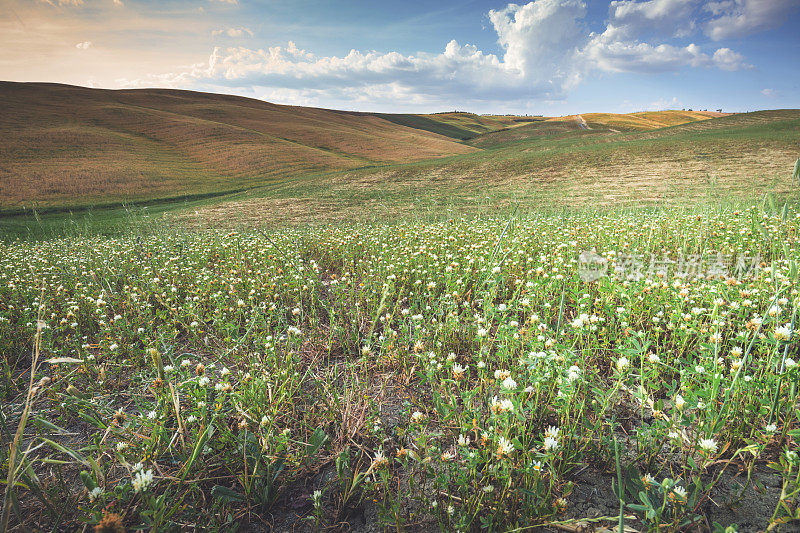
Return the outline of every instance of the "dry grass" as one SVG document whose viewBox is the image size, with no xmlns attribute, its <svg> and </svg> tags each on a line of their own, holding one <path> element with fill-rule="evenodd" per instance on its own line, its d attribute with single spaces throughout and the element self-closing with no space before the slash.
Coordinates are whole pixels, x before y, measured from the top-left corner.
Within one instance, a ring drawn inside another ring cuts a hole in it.
<svg viewBox="0 0 800 533">
<path fill-rule="evenodd" d="M 590 127 L 597 128 L 597 127 L 610 129 L 618 131 L 643 131 L 695 122 L 728 115 L 720 113 L 671 110 L 651 112 L 641 112 L 626 114 L 600 113 L 588 113 L 581 115 Z M 570 115 L 568 116 L 546 119 L 552 121 L 578 121 L 578 115 Z"/>
<path fill-rule="evenodd" d="M 67 205 L 127 199 L 142 199 L 229 190 L 258 185 L 283 176 L 345 169 L 381 163 L 428 159 L 474 151 L 474 149 L 437 134 L 398 125 L 370 115 L 356 115 L 321 109 L 276 105 L 246 98 L 181 91 L 159 90 L 107 91 L 51 84 L 4 83 L 0 83 L 0 105 L 5 110 L 0 119 L 0 208 L 11 208 L 36 202 L 43 206 Z"/>
</svg>

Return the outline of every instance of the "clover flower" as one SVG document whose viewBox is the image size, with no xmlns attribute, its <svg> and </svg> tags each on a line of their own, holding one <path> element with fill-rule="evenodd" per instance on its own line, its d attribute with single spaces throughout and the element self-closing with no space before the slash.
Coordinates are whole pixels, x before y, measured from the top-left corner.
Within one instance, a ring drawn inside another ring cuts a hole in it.
<svg viewBox="0 0 800 533">
<path fill-rule="evenodd" d="M 716 452 L 718 448 L 716 441 L 712 438 L 704 438 L 699 440 L 699 446 L 703 452 L 707 453 L 712 454 Z"/>
<path fill-rule="evenodd" d="M 132 484 L 135 492 L 138 493 L 146 491 L 153 481 L 153 474 L 152 469 L 148 469 L 145 473 L 142 469 L 137 470 L 132 479 Z"/>
</svg>

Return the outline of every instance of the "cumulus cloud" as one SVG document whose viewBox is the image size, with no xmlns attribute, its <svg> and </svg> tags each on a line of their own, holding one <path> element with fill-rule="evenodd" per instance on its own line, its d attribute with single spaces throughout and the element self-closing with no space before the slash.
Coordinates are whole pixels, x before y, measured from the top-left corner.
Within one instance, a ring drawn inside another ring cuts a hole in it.
<svg viewBox="0 0 800 533">
<path fill-rule="evenodd" d="M 751 33 L 778 26 L 784 22 L 787 14 L 792 10 L 800 6 L 800 1 L 796 0 L 727 0 L 708 2 L 704 9 L 712 15 L 706 26 L 706 32 L 711 39 L 718 40 L 742 37 Z"/>
<path fill-rule="evenodd" d="M 76 48 L 83 50 L 85 50 L 91 47 L 93 42 L 89 41 L 84 41 L 76 44 Z"/>
<path fill-rule="evenodd" d="M 662 72 L 676 70 L 683 67 L 714 67 L 724 70 L 732 71 L 752 67 L 745 62 L 743 56 L 728 48 L 721 48 L 709 55 L 693 42 L 683 47 L 665 43 L 656 44 L 638 40 L 645 34 L 659 33 L 655 28 L 665 28 L 676 37 L 691 35 L 697 26 L 693 14 L 698 5 L 698 0 L 651 0 L 642 2 L 631 0 L 615 0 L 609 4 L 609 21 L 604 32 L 591 35 L 587 44 L 580 53 L 590 65 L 601 70 L 611 72 Z"/>
<path fill-rule="evenodd" d="M 505 9 L 489 12 L 489 17 L 498 36 L 498 41 L 505 52 L 503 59 L 505 67 L 529 78 L 546 78 L 567 82 L 575 74 L 570 72 L 570 60 L 582 39 L 582 33 L 579 22 L 586 14 L 586 5 L 580 0 L 538 0 L 522 6 L 510 3 Z"/>
<path fill-rule="evenodd" d="M 658 33 L 667 32 L 679 37 L 687 36 L 695 31 L 696 23 L 693 15 L 699 3 L 698 0 L 651 0 L 645 1 L 623 0 L 613 0 L 609 6 L 610 19 L 619 32 L 624 34 L 628 37 L 635 37 L 646 31 L 654 31 Z"/>
<path fill-rule="evenodd" d="M 240 37 L 246 34 L 252 37 L 254 34 L 251 30 L 245 27 L 241 27 L 237 28 L 217 29 L 212 31 L 212 36 L 226 35 L 233 38 Z"/>
<path fill-rule="evenodd" d="M 685 66 L 696 67 L 714 67 L 731 71 L 750 67 L 741 55 L 727 48 L 718 49 L 711 55 L 706 54 L 695 44 L 679 47 L 666 44 L 654 45 L 642 42 L 618 41 L 606 38 L 604 33 L 592 39 L 582 53 L 586 59 L 598 69 L 609 72 L 660 72 L 673 71 Z"/>
<path fill-rule="evenodd" d="M 650 73 L 674 71 L 684 68 L 713 68 L 735 70 L 750 67 L 743 56 L 728 48 L 705 50 L 696 44 L 675 44 L 673 32 L 657 32 L 652 28 L 669 27 L 688 32 L 696 28 L 693 16 L 699 8 L 698 0 L 616 0 L 610 3 L 607 25 L 602 33 L 588 33 L 585 24 L 587 5 L 584 0 L 535 0 L 523 5 L 512 4 L 487 13 L 502 53 L 494 54 L 451 39 L 439 53 L 420 52 L 413 54 L 353 50 L 342 56 L 322 56 L 299 48 L 293 43 L 261 49 L 216 46 L 207 61 L 176 73 L 135 80 L 121 80 L 127 86 L 157 85 L 173 87 L 199 86 L 215 90 L 250 88 L 257 93 L 279 95 L 281 100 L 313 105 L 315 101 L 390 102 L 400 100 L 441 104 L 455 95 L 466 104 L 475 101 L 487 102 L 560 100 L 587 75 L 593 71 Z M 213 30 L 213 36 L 239 37 L 252 32 L 245 27 Z M 665 37 L 666 42 L 653 42 L 654 35 Z"/>
<path fill-rule="evenodd" d="M 769 88 L 765 88 L 760 91 L 763 96 L 772 98 L 777 96 L 777 92 L 775 89 Z"/>
<path fill-rule="evenodd" d="M 656 110 L 657 111 L 671 109 L 676 109 L 682 107 L 681 103 L 677 97 L 674 97 L 670 99 L 665 99 L 663 98 L 650 103 L 648 109 Z"/>
</svg>

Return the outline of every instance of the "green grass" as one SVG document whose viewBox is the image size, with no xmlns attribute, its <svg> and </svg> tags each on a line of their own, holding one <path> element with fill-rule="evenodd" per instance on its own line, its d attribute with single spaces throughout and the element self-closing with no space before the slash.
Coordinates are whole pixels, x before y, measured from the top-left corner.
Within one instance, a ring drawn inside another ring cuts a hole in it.
<svg viewBox="0 0 800 533">
<path fill-rule="evenodd" d="M 444 122 L 436 120 L 423 116 L 411 114 L 398 114 L 376 113 L 373 115 L 394 123 L 414 128 L 428 131 L 456 139 L 461 140 L 467 140 L 478 135 L 475 131 L 463 128 Z"/>
<path fill-rule="evenodd" d="M 619 522 L 638 531 L 685 531 L 687 527 L 793 528 L 799 493 L 800 402 L 797 333 L 800 248 L 800 203 L 784 204 L 770 196 L 754 205 L 735 197 L 688 206 L 515 208 L 471 214 L 422 211 L 379 221 L 261 229 L 191 230 L 161 218 L 132 216 L 126 229 L 107 236 L 78 230 L 61 237 L 0 243 L 0 410 L 4 440 L 0 462 L 8 473 L 1 530 L 74 529 L 103 522 L 153 530 L 263 528 L 275 530 L 349 528 L 366 515 L 375 527 L 393 530 L 502 531 L 575 525 L 588 519 L 609 529 Z M 606 277 L 585 280 L 579 254 L 594 249 L 607 264 Z M 649 258 L 672 261 L 663 272 Z M 738 272 L 737 258 L 747 256 L 745 272 Z M 623 483 L 611 493 L 611 477 Z M 691 266 L 697 275 L 677 275 Z"/>
</svg>

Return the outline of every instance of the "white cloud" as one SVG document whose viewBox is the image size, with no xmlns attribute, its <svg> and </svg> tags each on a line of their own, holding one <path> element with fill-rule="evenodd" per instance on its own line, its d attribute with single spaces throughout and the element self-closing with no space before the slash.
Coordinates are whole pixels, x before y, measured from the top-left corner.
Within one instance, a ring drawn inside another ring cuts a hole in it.
<svg viewBox="0 0 800 533">
<path fill-rule="evenodd" d="M 246 34 L 253 36 L 254 34 L 251 30 L 245 27 L 241 27 L 237 28 L 217 29 L 212 31 L 212 36 L 226 35 L 233 38 L 240 37 Z"/>
<path fill-rule="evenodd" d="M 76 44 L 76 48 L 83 50 L 85 50 L 91 47 L 93 42 L 89 41 L 84 41 Z"/>
<path fill-rule="evenodd" d="M 654 31 L 661 34 L 668 33 L 677 36 L 687 36 L 694 32 L 696 25 L 692 14 L 698 6 L 699 0 L 651 0 L 645 1 L 623 0 L 615 0 L 609 4 L 609 14 L 611 23 L 628 37 L 636 37 L 645 31 Z"/>
<path fill-rule="evenodd" d="M 80 6 L 84 4 L 83 0 L 40 0 L 53 6 Z"/>
<path fill-rule="evenodd" d="M 591 71 L 648 73 L 674 71 L 684 68 L 712 68 L 735 70 L 749 67 L 741 55 L 728 48 L 706 51 L 696 44 L 679 44 L 647 41 L 657 27 L 684 28 L 688 31 L 696 26 L 691 21 L 699 0 L 616 0 L 609 5 L 609 22 L 602 34 L 588 33 L 584 25 L 587 8 L 583 0 L 535 0 L 523 5 L 509 4 L 503 9 L 490 11 L 488 15 L 502 52 L 499 56 L 451 39 L 440 53 L 419 52 L 415 54 L 353 50 L 342 56 L 322 56 L 299 48 L 290 40 L 287 45 L 258 49 L 243 47 L 215 47 L 208 60 L 177 72 L 137 79 L 117 80 L 124 86 L 146 86 L 189 87 L 226 92 L 247 90 L 256 95 L 274 95 L 279 101 L 311 105 L 341 103 L 348 107 L 361 103 L 376 105 L 409 102 L 424 104 L 449 105 L 455 97 L 465 106 L 472 103 L 552 101 L 561 99 Z M 244 27 L 212 30 L 214 36 L 240 37 L 253 32 Z"/>
<path fill-rule="evenodd" d="M 768 97 L 772 98 L 777 96 L 777 91 L 771 88 L 765 88 L 760 91 L 762 95 Z"/>
<path fill-rule="evenodd" d="M 799 0 L 728 0 L 709 2 L 704 8 L 713 16 L 706 26 L 706 32 L 712 39 L 717 40 L 742 37 L 748 34 L 778 26 L 784 22 L 787 14 L 800 5 Z"/>
<path fill-rule="evenodd" d="M 238 4 L 238 0 L 210 0 L 212 3 L 215 2 L 227 4 L 236 5 Z"/>
<path fill-rule="evenodd" d="M 715 51 L 711 59 L 712 64 L 718 68 L 729 71 L 733 71 L 753 68 L 753 65 L 748 64 L 744 61 L 744 57 L 740 54 L 728 48 L 720 48 Z"/>
<path fill-rule="evenodd" d="M 670 99 L 665 99 L 663 98 L 653 102 L 652 101 L 648 107 L 648 109 L 659 111 L 670 109 L 677 109 L 683 107 L 681 103 L 676 96 Z"/>
<path fill-rule="evenodd" d="M 684 37 L 693 33 L 697 25 L 693 15 L 699 4 L 699 0 L 650 0 L 646 1 L 616 0 L 609 4 L 609 21 L 603 33 L 591 35 L 581 54 L 593 67 L 610 72 L 660 72 L 677 70 L 683 67 L 714 67 L 729 71 L 750 68 L 741 55 L 728 48 L 719 48 L 711 56 L 694 43 L 682 46 L 664 43 L 657 44 L 638 40 L 645 34 L 650 36 L 667 33 L 675 37 Z"/>
<path fill-rule="evenodd" d="M 421 102 L 450 102 L 453 94 L 464 100 L 561 99 L 580 77 L 574 57 L 585 34 L 578 25 L 585 12 L 585 4 L 579 0 L 537 0 L 522 6 L 511 4 L 502 10 L 489 12 L 489 16 L 504 52 L 503 57 L 481 51 L 476 46 L 451 40 L 440 53 L 421 52 L 413 55 L 385 52 L 352 50 L 344 56 L 319 56 L 299 48 L 293 43 L 256 50 L 244 47 L 216 47 L 207 63 L 196 65 L 187 71 L 141 80 L 125 80 L 127 85 L 160 85 L 179 86 L 191 82 L 213 87 L 259 87 L 277 90 L 304 91 L 305 98 L 314 98 L 316 86 L 330 98 L 387 101 L 415 97 Z"/>
<path fill-rule="evenodd" d="M 522 6 L 510 4 L 503 10 L 489 12 L 489 17 L 498 36 L 498 42 L 505 51 L 503 59 L 506 68 L 517 71 L 528 78 L 541 77 L 565 79 L 570 77 L 569 59 L 574 53 L 582 38 L 582 32 L 578 22 L 587 13 L 584 2 L 577 0 L 539 0 Z"/>
<path fill-rule="evenodd" d="M 686 66 L 695 67 L 714 67 L 730 71 L 752 67 L 745 63 L 743 56 L 727 48 L 720 48 L 710 56 L 702 51 L 700 47 L 693 43 L 683 47 L 666 44 L 653 45 L 645 42 L 618 40 L 616 28 L 609 26 L 605 33 L 593 36 L 581 53 L 587 62 L 594 67 L 607 72 L 659 72 L 674 71 Z"/>
</svg>

